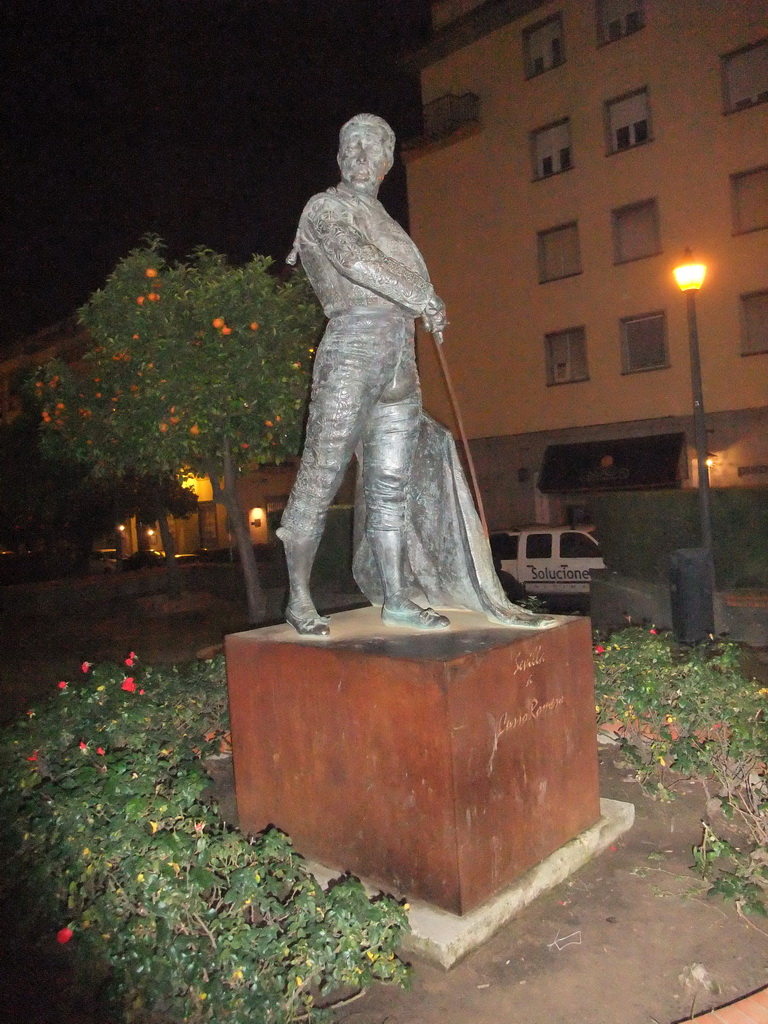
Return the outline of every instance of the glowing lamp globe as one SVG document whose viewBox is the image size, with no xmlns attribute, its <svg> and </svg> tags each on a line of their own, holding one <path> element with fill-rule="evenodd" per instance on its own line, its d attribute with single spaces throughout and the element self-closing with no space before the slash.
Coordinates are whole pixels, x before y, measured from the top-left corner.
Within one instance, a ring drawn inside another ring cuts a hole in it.
<svg viewBox="0 0 768 1024">
<path fill-rule="evenodd" d="M 701 288 L 706 272 L 706 265 L 699 263 L 693 263 L 687 262 L 676 267 L 673 271 L 677 284 L 681 291 L 698 290 Z"/>
</svg>

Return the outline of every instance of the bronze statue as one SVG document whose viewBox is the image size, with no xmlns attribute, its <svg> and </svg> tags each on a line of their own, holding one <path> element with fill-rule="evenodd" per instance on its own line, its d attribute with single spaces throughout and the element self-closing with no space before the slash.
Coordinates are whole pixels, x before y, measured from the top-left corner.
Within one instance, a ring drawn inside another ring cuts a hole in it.
<svg viewBox="0 0 768 1024">
<path fill-rule="evenodd" d="M 290 589 L 286 619 L 301 635 L 328 636 L 329 620 L 318 613 L 309 590 L 310 573 L 329 508 L 355 450 L 362 465 L 359 508 L 364 510 L 364 532 L 356 518 L 358 539 L 355 574 L 365 594 L 381 604 L 384 623 L 430 630 L 447 628 L 449 618 L 416 602 L 431 592 L 466 607 L 480 607 L 494 620 L 533 629 L 553 624 L 553 620 L 531 615 L 507 603 L 494 574 L 484 538 L 478 543 L 474 509 L 461 505 L 462 565 L 443 573 L 433 552 L 412 557 L 408 550 L 409 535 L 423 535 L 413 511 L 434 484 L 434 457 L 447 461 L 440 449 L 446 432 L 422 413 L 414 344 L 414 322 L 419 316 L 427 330 L 436 335 L 446 327 L 445 305 L 435 292 L 422 257 L 414 243 L 377 200 L 378 187 L 393 163 L 395 136 L 388 123 L 375 115 L 359 114 L 341 128 L 339 150 L 340 184 L 312 197 L 302 213 L 289 263 L 299 257 L 329 321 L 316 357 L 305 443 L 297 478 L 277 532 L 285 547 Z M 416 493 L 414 468 L 422 454 L 433 453 L 424 493 Z M 454 577 L 471 576 L 469 599 L 464 594 L 465 582 Z M 422 564 L 424 580 L 414 577 L 414 562 Z M 462 472 L 457 460 L 449 459 L 452 474 Z M 427 505 L 443 499 L 434 493 Z"/>
</svg>

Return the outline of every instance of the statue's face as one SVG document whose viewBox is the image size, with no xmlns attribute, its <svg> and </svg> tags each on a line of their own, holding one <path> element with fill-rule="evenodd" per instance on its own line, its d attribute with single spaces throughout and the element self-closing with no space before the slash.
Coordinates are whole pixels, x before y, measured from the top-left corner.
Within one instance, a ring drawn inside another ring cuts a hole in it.
<svg viewBox="0 0 768 1024">
<path fill-rule="evenodd" d="M 338 161 L 343 181 L 358 192 L 369 194 L 375 194 L 382 180 L 392 165 L 392 161 L 385 141 L 381 132 L 370 126 L 361 125 L 354 127 L 345 133 L 338 155 Z"/>
</svg>

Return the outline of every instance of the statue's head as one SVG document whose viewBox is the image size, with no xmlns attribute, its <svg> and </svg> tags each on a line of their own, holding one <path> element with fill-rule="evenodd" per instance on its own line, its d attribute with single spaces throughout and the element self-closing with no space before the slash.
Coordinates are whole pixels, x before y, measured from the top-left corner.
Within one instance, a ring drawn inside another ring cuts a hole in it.
<svg viewBox="0 0 768 1024">
<path fill-rule="evenodd" d="M 341 172 L 342 180 L 357 191 L 375 194 L 381 181 L 393 164 L 395 136 L 393 131 L 386 121 L 376 115 L 363 113 L 354 116 L 341 127 L 339 141 L 338 162 Z"/>
</svg>

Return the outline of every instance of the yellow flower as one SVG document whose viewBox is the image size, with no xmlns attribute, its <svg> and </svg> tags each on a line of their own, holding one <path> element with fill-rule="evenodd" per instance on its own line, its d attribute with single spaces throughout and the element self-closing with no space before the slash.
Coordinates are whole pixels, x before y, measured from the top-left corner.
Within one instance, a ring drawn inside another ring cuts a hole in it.
<svg viewBox="0 0 768 1024">
<path fill-rule="evenodd" d="M 143 873 L 139 873 L 135 879 L 139 882 L 143 882 L 145 881 L 145 877 Z"/>
<path fill-rule="evenodd" d="M 160 828 L 158 822 L 150 820 L 149 825 L 150 823 L 152 834 L 154 835 L 156 831 Z"/>
</svg>

